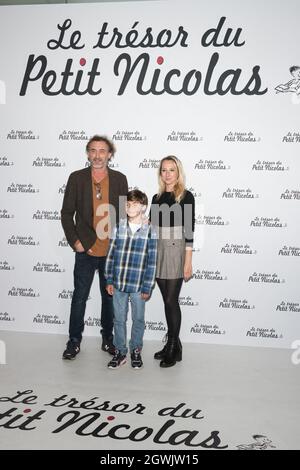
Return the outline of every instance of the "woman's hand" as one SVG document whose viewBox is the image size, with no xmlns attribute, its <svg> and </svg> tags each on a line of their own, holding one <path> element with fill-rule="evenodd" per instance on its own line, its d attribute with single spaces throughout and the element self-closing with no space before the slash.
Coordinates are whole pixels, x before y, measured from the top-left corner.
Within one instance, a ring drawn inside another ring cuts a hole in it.
<svg viewBox="0 0 300 470">
<path fill-rule="evenodd" d="M 187 247 L 185 251 L 185 255 L 184 272 L 184 279 L 186 282 L 190 280 L 191 279 L 193 275 L 192 264 L 192 249 L 189 247 Z"/>
<path fill-rule="evenodd" d="M 192 278 L 193 274 L 192 265 L 191 263 L 185 263 L 184 266 L 184 281 L 188 281 Z"/>
</svg>

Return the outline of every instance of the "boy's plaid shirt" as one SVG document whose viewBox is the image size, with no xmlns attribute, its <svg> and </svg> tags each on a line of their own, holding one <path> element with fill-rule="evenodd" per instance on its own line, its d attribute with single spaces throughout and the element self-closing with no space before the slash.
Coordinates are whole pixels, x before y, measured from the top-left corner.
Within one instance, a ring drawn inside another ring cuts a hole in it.
<svg viewBox="0 0 300 470">
<path fill-rule="evenodd" d="M 157 235 L 152 225 L 145 223 L 132 235 L 127 219 L 122 219 L 114 229 L 108 251 L 105 269 L 105 275 L 108 285 L 113 285 L 116 289 L 126 292 L 140 292 L 150 295 L 155 283 L 155 279 L 157 252 Z"/>
</svg>

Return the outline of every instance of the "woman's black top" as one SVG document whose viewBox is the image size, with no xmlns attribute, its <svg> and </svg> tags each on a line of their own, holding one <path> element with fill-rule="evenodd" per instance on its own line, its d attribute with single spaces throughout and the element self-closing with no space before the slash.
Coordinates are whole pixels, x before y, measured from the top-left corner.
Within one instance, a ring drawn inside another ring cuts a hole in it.
<svg viewBox="0 0 300 470">
<path fill-rule="evenodd" d="M 192 246 L 193 242 L 195 223 L 195 199 L 193 195 L 190 191 L 186 190 L 184 196 L 178 204 L 175 200 L 173 192 L 164 192 L 158 199 L 157 195 L 153 195 L 149 216 L 152 224 L 161 227 L 173 227 L 182 226 L 184 230 L 184 234 L 187 245 Z"/>
</svg>

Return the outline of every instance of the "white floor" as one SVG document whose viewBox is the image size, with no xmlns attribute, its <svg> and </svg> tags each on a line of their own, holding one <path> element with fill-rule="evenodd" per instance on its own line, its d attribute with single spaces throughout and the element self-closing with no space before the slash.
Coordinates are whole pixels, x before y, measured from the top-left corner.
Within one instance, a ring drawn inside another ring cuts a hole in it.
<svg viewBox="0 0 300 470">
<path fill-rule="evenodd" d="M 6 348 L 6 364 L 0 364 L 0 449 L 88 449 L 107 450 L 120 449 L 163 450 L 170 449 L 201 450 L 207 448 L 225 448 L 235 450 L 248 446 L 255 449 L 300 449 L 300 365 L 294 365 L 291 360 L 292 350 L 196 344 L 183 344 L 183 361 L 168 369 L 162 369 L 152 355 L 162 345 L 157 342 L 146 341 L 143 348 L 144 369 L 132 370 L 129 362 L 117 370 L 108 370 L 107 365 L 110 356 L 100 350 L 99 338 L 84 338 L 80 354 L 72 361 L 62 361 L 61 356 L 66 340 L 65 336 L 0 331 L 0 344 Z M 77 408 L 68 406 L 71 398 L 78 400 Z M 65 395 L 62 399 L 54 407 L 53 400 Z"/>
</svg>

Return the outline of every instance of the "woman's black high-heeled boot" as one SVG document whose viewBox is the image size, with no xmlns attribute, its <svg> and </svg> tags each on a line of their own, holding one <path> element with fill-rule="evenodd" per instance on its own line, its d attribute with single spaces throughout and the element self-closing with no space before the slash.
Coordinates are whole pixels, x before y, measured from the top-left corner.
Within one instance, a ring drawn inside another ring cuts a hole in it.
<svg viewBox="0 0 300 470">
<path fill-rule="evenodd" d="M 154 358 L 158 360 L 163 360 L 166 354 L 167 347 L 167 343 L 166 343 L 162 350 L 159 351 L 154 354 Z M 176 361 L 180 362 L 182 359 L 182 344 L 179 338 L 178 339 L 177 351 L 176 356 Z"/>
<path fill-rule="evenodd" d="M 167 341 L 168 337 L 168 333 L 166 333 L 162 341 L 163 341 L 165 344 L 162 350 L 159 351 L 154 354 L 154 359 L 161 360 L 163 359 L 166 353 Z"/>
<path fill-rule="evenodd" d="M 159 351 L 154 354 L 154 359 L 161 360 L 165 357 L 167 345 L 166 343 L 162 350 Z"/>
<path fill-rule="evenodd" d="M 176 361 L 179 362 L 182 360 L 182 344 L 178 336 L 177 344 L 177 348 Z"/>
<path fill-rule="evenodd" d="M 178 346 L 178 338 L 169 337 L 166 346 L 166 350 L 165 355 L 163 359 L 160 363 L 160 367 L 164 368 L 171 367 L 175 365 L 177 360 Z"/>
</svg>

